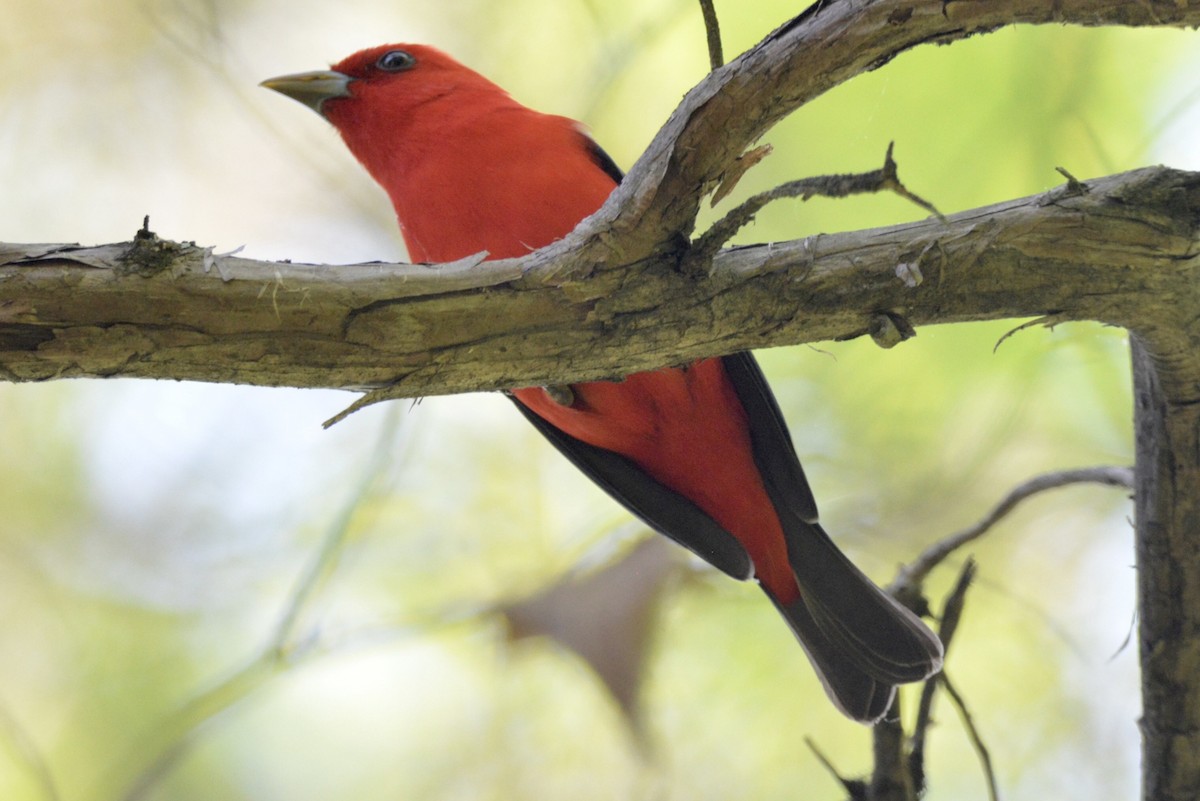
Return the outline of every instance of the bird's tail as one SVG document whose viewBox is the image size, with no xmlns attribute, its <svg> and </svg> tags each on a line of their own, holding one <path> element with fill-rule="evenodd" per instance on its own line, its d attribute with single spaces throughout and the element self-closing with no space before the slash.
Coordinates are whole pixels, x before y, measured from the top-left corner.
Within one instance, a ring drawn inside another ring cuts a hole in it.
<svg viewBox="0 0 1200 801">
<path fill-rule="evenodd" d="M 919 618 L 878 587 L 847 559 L 818 524 L 796 521 L 786 534 L 789 559 L 799 587 L 800 598 L 783 604 L 770 591 L 766 591 L 803 646 L 832 701 L 850 717 L 868 723 L 877 721 L 887 712 L 897 684 L 924 680 L 941 669 L 943 650 L 940 640 Z"/>
</svg>

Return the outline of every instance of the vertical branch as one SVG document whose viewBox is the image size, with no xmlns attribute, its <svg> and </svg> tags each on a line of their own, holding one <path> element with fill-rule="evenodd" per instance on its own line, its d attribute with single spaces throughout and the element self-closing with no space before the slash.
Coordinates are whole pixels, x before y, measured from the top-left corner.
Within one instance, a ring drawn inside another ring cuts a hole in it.
<svg viewBox="0 0 1200 801">
<path fill-rule="evenodd" d="M 712 0 L 700 0 L 700 4 L 707 34 L 707 43 L 711 69 L 716 70 L 724 64 L 723 50 L 721 40 L 718 17 Z"/>
<path fill-rule="evenodd" d="M 1158 801 L 1193 801 L 1200 796 L 1200 550 L 1200 406 L 1196 362 L 1200 347 L 1188 338 L 1173 347 L 1131 336 L 1136 438 L 1136 539 L 1140 625 L 1139 637 L 1142 680 L 1143 799 Z"/>
</svg>

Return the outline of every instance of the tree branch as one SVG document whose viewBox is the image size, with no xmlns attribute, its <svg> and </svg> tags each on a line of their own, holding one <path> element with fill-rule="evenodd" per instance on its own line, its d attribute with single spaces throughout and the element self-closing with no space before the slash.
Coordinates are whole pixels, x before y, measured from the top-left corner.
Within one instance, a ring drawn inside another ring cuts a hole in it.
<svg viewBox="0 0 1200 801">
<path fill-rule="evenodd" d="M 711 69 L 716 69 L 724 65 L 724 58 L 718 19 L 712 0 L 699 0 L 706 31 L 706 37 Z"/>
<path fill-rule="evenodd" d="M 1200 513 L 1200 381 L 1196 364 L 1200 347 L 1194 287 L 1180 304 L 1180 312 L 1190 309 L 1190 357 L 1170 348 L 1174 344 L 1168 336 L 1151 341 L 1131 336 L 1134 382 L 1134 407 L 1137 448 L 1135 469 L 1138 481 L 1135 495 L 1139 626 L 1143 711 L 1140 722 L 1142 736 L 1143 798 L 1158 801 L 1183 801 L 1200 797 L 1200 683 L 1197 679 L 1196 662 L 1200 649 Z"/>
<path fill-rule="evenodd" d="M 699 204 L 741 153 L 777 121 L 823 92 L 924 42 L 944 43 L 1015 23 L 1183 26 L 1200 24 L 1200 2 L 912 0 L 840 1 L 814 5 L 693 88 L 605 206 L 562 241 L 518 261 L 443 267 L 362 265 L 338 268 L 336 278 L 315 265 L 264 264 L 217 256 L 199 247 L 154 241 L 87 249 L 0 247 L 0 372 L 9 380 L 118 375 L 301 386 L 392 387 L 390 395 L 417 395 L 604 378 L 738 349 L 860 335 L 880 311 L 896 311 L 918 323 L 1068 312 L 1064 319 L 1095 319 L 1124 324 L 1130 319 L 1130 296 L 1140 279 L 1161 285 L 1182 276 L 1168 262 L 1191 251 L 1192 183 L 1178 175 L 1150 199 L 1119 179 L 1102 184 L 1099 199 L 1063 193 L 958 215 L 952 224 L 926 224 L 719 253 L 706 280 L 694 281 L 679 273 Z M 1047 289 L 1036 309 L 1003 285 L 1016 271 L 1013 253 L 993 253 L 1002 242 L 1042 262 L 1021 285 Z M 1039 232 L 1086 238 L 1109 270 L 1090 269 L 1085 260 L 1036 241 Z M 1097 296 L 1066 298 L 1064 290 L 1096 281 L 1109 290 Z M 1124 281 L 1122 249 L 1134 249 L 1136 278 Z M 937 282 L 917 288 L 922 270 L 938 274 Z M 1120 230 L 1098 230 L 1095 213 Z M 850 290 L 866 270 L 866 291 Z M 1182 194 L 1182 203 L 1169 207 L 1171 191 Z M 982 290 L 984 303 L 962 296 Z M 1134 203 L 1132 216 L 1117 206 Z M 1054 260 L 1069 274 L 1055 275 Z"/>
<path fill-rule="evenodd" d="M 753 48 L 711 73 L 690 91 L 606 205 L 560 247 L 546 248 L 543 259 L 561 269 L 559 258 L 565 249 L 582 248 L 575 268 L 587 273 L 595 263 L 612 263 L 613 257 L 634 260 L 678 248 L 680 235 L 690 236 L 701 199 L 716 185 L 726 167 L 777 122 L 806 103 L 859 74 L 879 68 L 906 50 L 927 43 L 944 44 L 1016 24 L 1051 24 L 1197 27 L 1200 23 L 1200 3 L 1196 0 L 1054 0 L 885 0 L 821 1 L 780 27 Z"/>
<path fill-rule="evenodd" d="M 1134 483 L 1134 473 L 1129 467 L 1103 466 L 1045 473 L 1026 481 L 1015 487 L 980 520 L 966 528 L 940 539 L 924 549 L 917 558 L 900 568 L 895 579 L 889 586 L 889 592 L 901 599 L 911 598 L 919 594 L 923 582 L 932 571 L 955 551 L 981 537 L 1025 500 L 1047 490 L 1083 483 L 1092 483 L 1131 488 Z"/>
<path fill-rule="evenodd" d="M 531 278 L 524 273 L 543 256 L 484 263 L 471 259 L 438 268 L 420 265 L 366 264 L 330 267 L 221 257 L 195 245 L 146 240 L 96 247 L 0 244 L 0 376 L 16 382 L 79 376 L 125 376 L 309 387 L 391 387 L 390 395 L 413 396 L 601 379 L 736 350 L 860 336 L 881 311 L 914 325 L 1048 315 L 1057 320 L 1095 320 L 1157 332 L 1187 311 L 1179 302 L 1200 287 L 1194 249 L 1200 212 L 1200 175 L 1152 167 L 1088 183 L 1082 195 L 1061 187 L 1044 194 L 914 224 L 722 250 L 708 275 L 695 278 L 666 268 L 666 259 L 651 259 L 608 268 L 586 280 Z"/>
</svg>

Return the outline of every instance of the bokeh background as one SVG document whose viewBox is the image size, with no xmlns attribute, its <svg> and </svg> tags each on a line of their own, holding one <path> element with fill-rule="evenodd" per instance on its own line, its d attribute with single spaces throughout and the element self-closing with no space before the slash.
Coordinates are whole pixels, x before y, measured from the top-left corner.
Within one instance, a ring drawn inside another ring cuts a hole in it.
<svg viewBox="0 0 1200 801">
<path fill-rule="evenodd" d="M 808 737 L 847 775 L 869 768 L 869 733 L 831 710 L 792 637 L 754 587 L 731 582 L 673 551 L 637 548 L 648 534 L 557 457 L 499 396 L 435 398 L 371 408 L 326 431 L 319 424 L 354 400 L 350 393 L 154 382 L 78 381 L 0 386 L 0 797 L 7 801 L 155 799 L 837 799 L 843 792 L 804 743 Z M 323 67 L 357 49 L 391 40 L 434 42 L 507 87 L 527 105 L 583 119 L 620 164 L 630 166 L 684 93 L 707 71 L 703 26 L 694 0 L 396 0 L 355 3 L 265 0 L 0 0 L 0 242 L 127 241 L 147 214 L 156 233 L 256 257 L 336 263 L 404 257 L 388 204 L 318 116 L 255 85 L 266 76 Z M 835 539 L 881 582 L 928 544 L 978 519 L 1014 484 L 1046 470 L 1132 462 L 1127 346 L 1123 332 L 1088 323 L 1027 329 L 993 348 L 1013 323 L 931 327 L 892 352 L 858 341 L 761 353 Z M 1045 190 L 1061 181 L 1056 165 L 1083 179 L 1157 162 L 1195 169 L 1199 89 L 1196 32 L 1019 28 L 908 54 L 813 103 L 768 134 L 775 153 L 743 180 L 738 196 L 804 175 L 874 169 L 892 140 L 907 184 L 948 212 Z M 1130 503 L 1121 490 L 1079 486 L 1034 498 L 971 549 L 981 566 L 948 667 L 989 747 L 1007 798 L 1125 799 L 1137 791 L 1138 714 Z M 893 197 L 774 204 L 740 239 L 766 241 L 916 219 L 920 211 Z M 929 756 L 930 799 L 983 798 L 981 770 L 954 711 L 941 700 Z M 794 2 L 718 3 L 728 56 L 744 50 L 798 10 Z M 935 605 L 952 580 L 957 559 L 930 582 Z M 591 638 L 574 651 L 543 632 Z"/>
</svg>

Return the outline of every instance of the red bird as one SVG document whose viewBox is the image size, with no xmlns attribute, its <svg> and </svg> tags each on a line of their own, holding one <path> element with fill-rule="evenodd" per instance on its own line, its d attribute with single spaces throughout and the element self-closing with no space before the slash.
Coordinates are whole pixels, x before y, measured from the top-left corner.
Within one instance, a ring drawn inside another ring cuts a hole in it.
<svg viewBox="0 0 1200 801">
<path fill-rule="evenodd" d="M 740 581 L 755 577 L 800 640 L 832 700 L 848 716 L 864 722 L 878 721 L 889 708 L 896 684 L 923 680 L 941 668 L 942 644 L 917 617 L 880 590 L 842 554 L 818 524 L 816 506 L 775 399 L 751 354 L 744 353 L 628 376 L 624 381 L 575 384 L 568 387 L 518 389 L 511 393 L 523 414 L 578 468 L 645 522 Z M 305 104 L 331 122 L 356 157 L 389 195 L 413 261 L 445 263 L 485 251 L 491 259 L 521 256 L 561 238 L 601 206 L 623 175 L 606 153 L 571 119 L 539 113 L 516 102 L 500 87 L 437 50 L 423 45 L 391 44 L 358 52 L 328 70 L 273 78 L 262 84 Z"/>
</svg>

